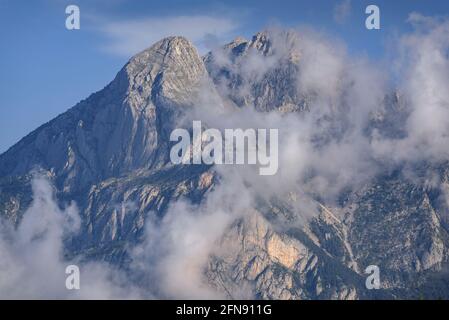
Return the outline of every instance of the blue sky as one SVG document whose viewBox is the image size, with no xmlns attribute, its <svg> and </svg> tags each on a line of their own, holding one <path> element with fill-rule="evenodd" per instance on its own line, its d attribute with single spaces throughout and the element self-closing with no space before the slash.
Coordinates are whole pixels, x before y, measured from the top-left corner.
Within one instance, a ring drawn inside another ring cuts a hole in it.
<svg viewBox="0 0 449 320">
<path fill-rule="evenodd" d="M 343 40 L 352 54 L 368 56 L 375 63 L 385 63 L 389 47 L 398 35 L 409 31 L 411 27 L 406 21 L 409 14 L 415 12 L 431 16 L 449 14 L 449 0 L 398 0 L 380 1 L 350 0 L 332 1 L 328 0 L 254 1 L 188 1 L 184 0 L 146 1 L 100 0 L 80 1 L 47 0 L 35 1 L 13 0 L 0 0 L 0 37 L 2 44 L 0 48 L 0 152 L 5 151 L 29 132 L 71 107 L 92 93 L 101 89 L 110 82 L 131 55 L 167 35 L 184 35 L 191 39 L 204 54 L 214 44 L 227 42 L 238 36 L 250 37 L 256 32 L 271 26 L 291 27 L 308 26 Z M 81 29 L 68 31 L 65 27 L 65 7 L 70 4 L 78 5 L 81 12 Z M 367 30 L 364 25 L 366 17 L 365 9 L 370 3 L 379 6 L 381 14 L 381 30 Z M 341 14 L 336 14 L 336 5 L 347 4 Z"/>
</svg>

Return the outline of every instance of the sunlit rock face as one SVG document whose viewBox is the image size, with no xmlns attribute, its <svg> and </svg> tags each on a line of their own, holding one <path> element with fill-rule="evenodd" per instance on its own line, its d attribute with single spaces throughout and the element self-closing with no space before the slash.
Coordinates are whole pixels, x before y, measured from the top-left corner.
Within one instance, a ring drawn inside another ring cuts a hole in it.
<svg viewBox="0 0 449 320">
<path fill-rule="evenodd" d="M 169 160 L 166 151 L 167 132 L 171 129 L 171 118 L 172 110 L 190 104 L 189 99 L 206 73 L 203 63 L 196 50 L 186 39 L 179 37 L 172 37 L 160 41 L 131 59 L 108 86 L 84 100 L 65 113 L 39 128 L 23 139 L 0 157 L 1 176 L 24 175 L 37 165 L 54 173 L 59 186 L 66 192 L 72 192 L 89 189 L 90 185 L 106 178 L 120 175 L 141 168 L 159 167 Z"/>
<path fill-rule="evenodd" d="M 58 199 L 62 204 L 75 199 L 81 216 L 81 231 L 66 241 L 67 255 L 81 255 L 86 259 L 106 261 L 128 271 L 133 258 L 132 250 L 144 240 L 148 221 L 162 221 L 173 204 L 180 200 L 197 205 L 207 205 L 215 190 L 226 183 L 223 173 L 210 166 L 174 166 L 169 161 L 169 135 L 186 113 L 198 103 L 205 87 L 225 105 L 232 105 L 236 109 L 253 108 L 259 112 L 301 113 L 310 112 L 308 101 L 313 98 L 302 91 L 297 80 L 300 73 L 301 52 L 297 50 L 301 40 L 292 32 L 262 32 L 247 40 L 240 38 L 202 57 L 188 40 L 181 37 L 166 38 L 130 59 L 109 85 L 31 133 L 0 156 L 0 215 L 17 225 L 32 200 L 30 183 L 33 170 L 41 170 L 54 184 Z M 322 195 L 313 195 L 311 204 L 286 195 L 256 201 L 233 215 L 229 225 L 225 225 L 211 244 L 207 261 L 201 269 L 203 283 L 227 298 L 295 299 L 353 299 L 386 298 L 449 297 L 449 289 L 440 281 L 449 257 L 448 252 L 449 244 L 447 206 L 442 199 L 442 189 L 411 183 L 399 174 L 389 172 L 365 183 L 357 190 L 343 190 L 337 202 L 327 203 Z M 385 108 L 373 116 L 370 129 L 387 128 L 388 134 L 399 136 L 403 134 L 394 127 L 390 116 L 405 112 L 400 97 L 393 95 L 385 98 Z M 381 269 L 381 290 L 368 290 L 365 286 L 365 267 L 375 264 Z M 433 172 L 446 186 L 449 176 L 447 163 L 436 166 L 425 164 L 418 165 Z M 240 199 L 223 197 L 225 207 L 207 207 L 213 213 L 230 207 Z"/>
</svg>

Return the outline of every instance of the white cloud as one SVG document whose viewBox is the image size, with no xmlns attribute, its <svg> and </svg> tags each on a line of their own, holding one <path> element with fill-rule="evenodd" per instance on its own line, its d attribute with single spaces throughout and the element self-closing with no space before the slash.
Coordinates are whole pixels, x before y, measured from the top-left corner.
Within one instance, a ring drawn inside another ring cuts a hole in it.
<svg viewBox="0 0 449 320">
<path fill-rule="evenodd" d="M 78 258 L 68 260 L 64 256 L 64 239 L 78 230 L 80 221 L 77 208 L 73 204 L 62 210 L 59 207 L 54 196 L 52 186 L 45 177 L 37 177 L 32 181 L 33 199 L 31 206 L 26 211 L 16 230 L 8 221 L 0 221 L 0 298 L 7 299 L 60 299 L 64 298 L 77 299 L 93 299 L 134 298 L 139 296 L 137 291 L 124 280 L 121 275 L 105 264 L 99 262 L 79 264 Z M 65 270 L 69 264 L 78 264 L 80 268 L 81 290 L 68 290 L 65 286 L 66 277 Z"/>
<path fill-rule="evenodd" d="M 201 120 L 213 128 L 279 128 L 279 170 L 277 175 L 263 178 L 248 166 L 235 167 L 245 179 L 250 189 L 260 197 L 284 196 L 291 191 L 303 191 L 307 188 L 310 193 L 331 200 L 342 188 L 365 182 L 377 172 L 377 165 L 371 160 L 370 137 L 364 134 L 370 112 L 376 111 L 385 96 L 385 80 L 380 72 L 366 60 L 348 56 L 343 46 L 337 42 L 311 30 L 300 32 L 291 31 L 287 37 L 285 33 L 274 30 L 269 32 L 276 49 L 281 48 L 268 57 L 259 54 L 258 61 L 250 54 L 242 61 L 241 65 L 231 66 L 231 70 L 241 75 L 242 81 L 237 88 L 224 85 L 219 89 L 222 95 L 248 96 L 254 73 L 260 79 L 274 68 L 283 66 L 287 48 L 296 52 L 300 58 L 297 63 L 298 72 L 292 86 L 296 85 L 297 95 L 307 95 L 310 112 L 279 114 L 275 112 L 268 113 L 258 112 L 252 106 L 227 114 L 220 113 L 213 106 L 215 98 L 211 97 L 208 103 L 206 94 L 201 97 L 205 100 L 196 104 L 201 110 L 193 114 L 193 118 Z M 225 177 L 230 174 L 226 166 L 217 166 L 217 170 Z M 218 68 L 231 65 L 222 54 Z M 296 37 L 292 36 L 292 32 L 296 33 Z M 286 40 L 290 45 L 285 45 Z"/>
<path fill-rule="evenodd" d="M 200 205 L 192 205 L 186 200 L 182 200 L 172 203 L 164 217 L 160 220 L 148 220 L 146 226 L 145 239 L 143 243 L 135 248 L 132 255 L 133 259 L 132 269 L 139 271 L 146 283 L 150 283 L 162 298 L 179 299 L 224 299 L 225 295 L 210 286 L 204 276 L 210 255 L 216 253 L 218 242 L 230 224 L 243 215 L 254 206 L 252 202 L 253 196 L 249 194 L 249 189 L 244 186 L 244 182 L 237 172 L 228 172 L 214 192 L 210 193 Z"/>
<path fill-rule="evenodd" d="M 335 5 L 333 14 L 334 20 L 336 23 L 341 24 L 345 23 L 351 13 L 351 0 L 342 0 Z"/>
<path fill-rule="evenodd" d="M 203 15 L 194 15 L 190 16 L 152 17 L 135 20 L 125 20 L 114 22 L 106 22 L 98 28 L 110 41 L 104 46 L 106 50 L 112 53 L 127 56 L 133 55 L 149 47 L 154 43 L 168 36 L 184 36 L 195 44 L 198 48 L 200 52 L 205 52 L 212 39 L 221 40 L 225 37 L 229 37 L 231 33 L 238 27 L 238 23 L 232 19 L 225 17 L 218 17 Z"/>
<path fill-rule="evenodd" d="M 439 23 L 444 23 L 444 20 L 439 17 L 427 16 L 417 12 L 411 12 L 407 18 L 407 22 L 417 29 L 423 28 L 428 30 L 437 27 Z"/>
<path fill-rule="evenodd" d="M 406 136 L 400 139 L 380 140 L 375 141 L 380 156 L 390 158 L 396 162 L 413 162 L 426 161 L 430 163 L 435 163 L 446 160 L 449 156 L 449 152 L 447 148 L 449 144 L 449 94 L 446 86 L 449 81 L 449 39 L 447 35 L 449 31 L 449 20 L 445 19 L 425 16 L 417 13 L 412 13 L 408 20 L 415 28 L 414 32 L 403 35 L 398 42 L 398 50 L 397 63 L 399 67 L 400 87 L 408 113 L 405 125 Z"/>
</svg>

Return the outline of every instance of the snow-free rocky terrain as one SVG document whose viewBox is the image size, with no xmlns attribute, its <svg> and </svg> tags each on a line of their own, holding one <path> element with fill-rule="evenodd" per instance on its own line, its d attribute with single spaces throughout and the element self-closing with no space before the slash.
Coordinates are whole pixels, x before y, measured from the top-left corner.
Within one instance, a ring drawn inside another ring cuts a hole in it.
<svg viewBox="0 0 449 320">
<path fill-rule="evenodd" d="M 129 276 L 130 284 L 147 288 L 152 297 L 171 298 L 200 297 L 209 298 L 208 291 L 225 298 L 296 299 L 449 298 L 447 263 L 449 259 L 449 221 L 443 191 L 449 184 L 449 163 L 445 160 L 384 163 L 375 160 L 376 169 L 366 177 L 343 183 L 341 187 L 317 188 L 309 182 L 322 173 L 314 168 L 284 184 L 285 190 L 270 190 L 270 176 L 254 178 L 265 180 L 268 187 L 262 193 L 251 176 L 245 181 L 245 166 L 171 165 L 169 135 L 174 128 L 188 126 L 192 119 L 202 120 L 204 125 L 213 127 L 217 118 L 229 119 L 238 118 L 252 126 L 250 114 L 272 117 L 290 124 L 311 114 L 330 120 L 327 113 L 319 111 L 323 104 L 317 102 L 321 91 L 302 87 L 299 80 L 304 72 L 315 72 L 308 69 L 301 50 L 301 39 L 294 31 L 260 32 L 250 40 L 240 38 L 201 57 L 195 47 L 183 37 L 165 38 L 133 57 L 107 86 L 29 134 L 0 156 L 0 214 L 4 222 L 18 226 L 33 200 L 32 180 L 45 175 L 54 187 L 56 198 L 62 208 L 72 201 L 77 205 L 81 223 L 79 231 L 65 236 L 62 259 L 80 258 L 83 262 L 102 261 Z M 388 90 L 362 131 L 364 135 L 401 138 L 400 122 L 407 117 L 407 101 L 396 90 Z M 189 292 L 191 287 L 179 285 L 176 290 L 164 290 L 170 279 L 192 277 L 186 259 L 176 260 L 176 254 L 190 244 L 176 244 L 192 240 L 182 236 L 184 232 L 197 238 L 200 248 L 187 257 L 200 272 L 198 277 L 205 294 Z M 312 139 L 316 149 L 345 137 L 346 124 L 351 122 L 351 108 L 336 104 L 332 110 L 334 122 Z M 381 273 L 381 289 L 369 291 L 365 286 L 365 267 L 377 264 Z M 134 273 L 136 249 L 140 247 L 148 253 Z M 292 167 L 301 166 L 301 160 L 292 152 L 289 163 Z M 177 232 L 169 237 L 159 235 L 156 241 L 148 241 L 153 233 Z M 323 157 L 324 168 L 334 167 L 334 159 Z M 278 150 L 289 147 L 280 138 Z M 279 174 L 285 173 L 282 158 L 279 163 Z M 153 267 L 159 260 L 164 262 L 164 269 Z M 160 275 L 163 270 L 181 275 Z M 427 176 L 432 176 L 437 183 L 429 183 Z M 178 269 L 170 264 L 182 263 Z M 189 217 L 183 220 L 183 209 Z M 344 76 L 347 70 L 338 71 Z"/>
</svg>

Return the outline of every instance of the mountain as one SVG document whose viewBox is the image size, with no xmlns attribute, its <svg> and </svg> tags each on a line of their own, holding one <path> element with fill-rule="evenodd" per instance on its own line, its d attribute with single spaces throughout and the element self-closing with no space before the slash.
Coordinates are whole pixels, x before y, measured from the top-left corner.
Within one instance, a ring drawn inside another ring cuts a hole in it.
<svg viewBox="0 0 449 320">
<path fill-rule="evenodd" d="M 106 87 L 34 131 L 0 156 L 0 215 L 17 225 L 32 201 L 31 182 L 36 171 L 43 172 L 54 184 L 58 202 L 76 201 L 81 217 L 81 230 L 65 242 L 67 256 L 83 256 L 86 261 L 105 261 L 126 271 L 133 260 L 132 249 L 143 241 L 148 220 L 162 221 L 174 203 L 186 198 L 193 205 L 203 205 L 228 180 L 212 165 L 172 165 L 169 156 L 169 134 L 203 97 L 205 89 L 210 99 L 222 101 L 231 111 L 252 108 L 259 113 L 304 114 L 314 111 L 311 102 L 318 93 L 298 89 L 298 79 L 303 71 L 302 53 L 296 49 L 301 39 L 294 32 L 260 32 L 250 40 L 240 38 L 201 57 L 189 41 L 181 37 L 170 37 L 162 40 L 132 58 Z M 343 299 L 449 297 L 449 290 L 444 281 L 445 268 L 449 257 L 449 225 L 441 199 L 441 190 L 422 183 L 414 183 L 404 177 L 399 167 L 375 175 L 358 188 L 339 191 L 338 202 L 326 202 L 325 197 L 315 194 L 304 201 L 299 190 L 293 189 L 287 194 L 261 197 L 253 207 L 233 217 L 215 243 L 202 270 L 203 282 L 229 299 L 247 296 L 265 299 Z M 400 113 L 400 98 L 385 97 L 383 111 L 371 119 L 370 127 L 395 136 L 399 135 L 390 115 Z M 431 171 L 447 186 L 449 182 L 449 166 L 445 163 L 419 163 L 415 172 Z M 365 286 L 365 267 L 374 264 L 380 266 L 382 284 L 380 290 L 368 290 Z M 302 211 L 310 211 L 315 213 L 303 221 Z"/>
<path fill-rule="evenodd" d="M 293 32 L 286 31 L 276 35 L 276 42 L 265 32 L 258 33 L 249 42 L 240 37 L 225 46 L 221 52 L 207 54 L 204 60 L 210 75 L 219 90 L 224 86 L 227 90 L 221 90 L 222 95 L 234 102 L 238 106 L 254 105 L 255 110 L 265 112 L 280 109 L 284 111 L 298 111 L 307 109 L 307 102 L 306 97 L 297 92 L 295 88 L 299 71 L 299 53 L 295 47 L 299 40 L 297 34 Z M 245 67 L 257 64 L 257 68 L 251 68 L 251 72 L 246 73 Z M 242 87 L 248 88 L 242 96 Z M 228 59 L 224 64 L 222 59 Z"/>
</svg>

